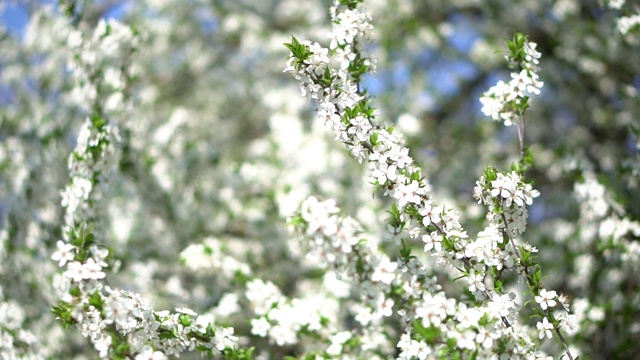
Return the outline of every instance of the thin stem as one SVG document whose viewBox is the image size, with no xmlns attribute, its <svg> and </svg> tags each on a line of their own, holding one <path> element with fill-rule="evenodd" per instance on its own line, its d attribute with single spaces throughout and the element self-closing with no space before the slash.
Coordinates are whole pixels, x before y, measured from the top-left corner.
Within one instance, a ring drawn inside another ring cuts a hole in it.
<svg viewBox="0 0 640 360">
<path fill-rule="evenodd" d="M 519 259 L 522 258 L 519 250 L 516 245 L 509 229 L 506 217 L 502 212 L 502 218 L 505 226 L 505 230 L 515 252 Z M 554 329 L 563 345 L 565 350 L 566 355 L 568 356 L 570 360 L 573 360 L 573 357 L 564 338 L 561 333 L 559 328 L 554 325 Z M 537 284 L 533 284 L 531 279 L 529 276 L 528 267 L 523 264 L 524 274 L 525 272 L 525 278 L 531 290 L 533 296 L 533 287 Z"/>
<path fill-rule="evenodd" d="M 521 117 L 521 121 L 515 123 L 518 130 L 519 141 L 520 147 L 520 155 L 522 160 L 524 160 L 525 156 L 525 114 L 523 113 Z"/>
<path fill-rule="evenodd" d="M 555 331 L 556 333 L 559 337 L 565 349 L 565 352 L 566 354 L 569 358 L 569 360 L 574 360 L 567 343 L 564 338 L 559 329 L 560 328 L 555 328 Z"/>
<path fill-rule="evenodd" d="M 493 301 L 493 299 L 490 292 L 485 289 L 481 291 L 485 298 L 490 301 Z M 466 266 L 471 270 L 472 266 L 468 257 L 464 257 L 461 259 Z M 504 325 L 508 328 L 512 326 L 508 320 L 505 316 L 501 316 L 501 320 L 502 320 Z M 444 231 L 440 226 L 440 225 L 436 223 L 432 223 L 440 233 L 440 234 L 444 236 L 445 232 Z"/>
<path fill-rule="evenodd" d="M 501 214 L 502 219 L 505 226 L 505 231 L 514 250 L 519 259 L 522 257 L 520 252 L 517 246 L 516 245 L 510 230 L 509 231 L 508 222 L 503 210 Z M 528 276 L 527 270 L 527 267 L 525 267 L 525 272 Z"/>
</svg>

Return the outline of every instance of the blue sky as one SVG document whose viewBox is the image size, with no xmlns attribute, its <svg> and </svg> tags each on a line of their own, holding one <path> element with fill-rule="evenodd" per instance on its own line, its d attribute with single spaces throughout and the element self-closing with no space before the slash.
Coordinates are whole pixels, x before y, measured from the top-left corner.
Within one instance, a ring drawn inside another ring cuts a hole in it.
<svg viewBox="0 0 640 360">
<path fill-rule="evenodd" d="M 27 11 L 25 5 L 17 4 L 11 4 L 7 5 L 3 5 L 4 9 L 0 11 L 0 23 L 8 29 L 11 34 L 17 37 L 21 38 L 23 37 L 29 20 Z"/>
<path fill-rule="evenodd" d="M 25 5 L 12 3 L 13 4 L 4 4 L 0 5 L 0 24 L 8 29 L 11 34 L 19 38 L 23 38 L 29 21 L 29 15 Z M 121 3 L 113 7 L 105 14 L 107 18 L 120 18 L 125 10 L 128 3 L 128 1 L 122 1 Z M 55 0 L 43 0 L 40 2 L 44 5 L 48 4 L 55 5 Z"/>
</svg>

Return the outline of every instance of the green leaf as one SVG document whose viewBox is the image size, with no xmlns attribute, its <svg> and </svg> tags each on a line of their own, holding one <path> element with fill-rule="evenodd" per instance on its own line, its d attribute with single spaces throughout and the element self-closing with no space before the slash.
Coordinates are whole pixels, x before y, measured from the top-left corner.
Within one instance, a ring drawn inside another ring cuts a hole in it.
<svg viewBox="0 0 640 360">
<path fill-rule="evenodd" d="M 179 316 L 179 320 L 180 324 L 186 327 L 190 326 L 192 324 L 192 320 L 190 316 L 186 314 L 182 314 Z"/>
<path fill-rule="evenodd" d="M 99 291 L 96 290 L 89 298 L 89 304 L 93 306 L 97 309 L 101 311 L 103 307 L 103 303 L 104 303 L 101 295 Z"/>
<path fill-rule="evenodd" d="M 285 46 L 295 55 L 299 48 L 300 44 L 296 37 L 292 35 L 292 39 L 290 43 L 284 43 Z"/>
<path fill-rule="evenodd" d="M 240 270 L 237 270 L 234 275 L 234 280 L 239 284 L 243 285 L 247 283 L 251 280 L 251 277 L 245 274 Z"/>
<path fill-rule="evenodd" d="M 489 166 L 485 169 L 484 173 L 484 177 L 486 182 L 489 183 L 497 179 L 497 169 L 493 167 Z"/>
<path fill-rule="evenodd" d="M 413 181 L 420 181 L 421 179 L 421 174 L 420 170 L 417 170 L 410 174 L 410 180 Z"/>
<path fill-rule="evenodd" d="M 542 269 L 538 268 L 533 275 L 533 279 L 532 279 L 534 284 L 538 285 L 540 283 L 541 277 L 541 270 Z"/>
<path fill-rule="evenodd" d="M 225 359 L 230 360 L 249 360 L 253 358 L 253 356 L 254 348 L 252 347 L 248 349 L 235 349 L 228 347 L 224 350 Z"/>
<path fill-rule="evenodd" d="M 414 329 L 426 343 L 431 344 L 436 343 L 441 334 L 441 330 L 437 327 L 433 326 L 430 326 L 426 329 L 422 324 L 420 320 L 414 320 L 412 324 Z"/>
<path fill-rule="evenodd" d="M 307 47 L 306 45 L 302 44 L 292 35 L 292 39 L 290 43 L 283 44 L 290 50 L 294 57 L 298 59 L 299 61 L 303 61 L 313 54 Z"/>
<path fill-rule="evenodd" d="M 378 145 L 378 143 L 379 131 L 374 131 L 372 135 L 371 135 L 369 140 L 371 145 L 374 146 Z"/>
<path fill-rule="evenodd" d="M 103 117 L 96 113 L 93 113 L 91 117 L 91 121 L 93 125 L 96 129 L 99 129 L 103 127 L 107 122 Z"/>
<path fill-rule="evenodd" d="M 400 250 L 400 253 L 403 259 L 408 260 L 410 258 L 411 252 L 412 251 L 411 247 L 409 247 L 405 249 L 404 248 Z"/>
<path fill-rule="evenodd" d="M 531 256 L 531 252 L 527 251 L 524 246 L 518 246 L 519 250 L 520 248 L 521 256 L 521 261 L 526 267 L 528 262 L 529 261 Z"/>
<path fill-rule="evenodd" d="M 288 220 L 287 218 L 287 222 L 290 226 L 291 225 L 298 227 L 301 227 L 302 225 L 306 225 L 306 222 L 302 217 L 300 213 L 297 213 L 289 218 Z"/>
<path fill-rule="evenodd" d="M 164 339 L 171 339 L 175 338 L 175 335 L 171 332 L 161 332 L 158 334 L 159 338 Z"/>
<path fill-rule="evenodd" d="M 66 328 L 73 324 L 74 321 L 72 317 L 71 312 L 69 305 L 61 301 L 60 301 L 57 306 L 52 306 L 51 310 L 53 314 L 62 321 L 63 326 Z"/>
<path fill-rule="evenodd" d="M 478 351 L 477 350 L 472 352 L 468 359 L 471 360 L 476 360 L 478 355 Z"/>
<path fill-rule="evenodd" d="M 387 211 L 391 216 L 393 220 L 397 219 L 399 224 L 400 216 L 400 212 L 396 204 L 397 203 L 392 203 L 392 205 L 391 210 Z"/>
</svg>

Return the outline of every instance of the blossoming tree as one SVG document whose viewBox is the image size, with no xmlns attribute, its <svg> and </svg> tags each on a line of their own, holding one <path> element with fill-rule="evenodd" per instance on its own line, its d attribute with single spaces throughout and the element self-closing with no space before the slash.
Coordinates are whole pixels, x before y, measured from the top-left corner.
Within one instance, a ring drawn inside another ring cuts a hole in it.
<svg viewBox="0 0 640 360">
<path fill-rule="evenodd" d="M 640 329 L 639 160 L 640 8 L 630 2 L 531 1 L 333 1 L 109 1 L 87 2 L 64 0 L 53 6 L 29 1 L 16 5 L 30 16 L 23 37 L 1 28 L 0 79 L 0 170 L 2 174 L 0 279 L 0 358 L 107 358 L 111 359 L 224 358 L 233 359 L 330 358 L 419 359 L 462 358 L 634 358 L 640 351 L 636 338 Z"/>
</svg>

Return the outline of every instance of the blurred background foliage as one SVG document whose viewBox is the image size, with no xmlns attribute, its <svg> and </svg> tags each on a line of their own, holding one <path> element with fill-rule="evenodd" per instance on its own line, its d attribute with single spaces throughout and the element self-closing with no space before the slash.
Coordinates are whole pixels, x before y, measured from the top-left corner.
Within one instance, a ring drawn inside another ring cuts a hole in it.
<svg viewBox="0 0 640 360">
<path fill-rule="evenodd" d="M 308 194 L 337 198 L 339 205 L 359 218 L 384 244 L 384 203 L 372 198 L 363 167 L 348 157 L 315 120 L 308 102 L 300 96 L 296 84 L 282 73 L 290 36 L 326 41 L 329 0 L 219 0 L 107 1 L 78 1 L 76 28 L 88 32 L 102 19 L 114 18 L 135 27 L 142 39 L 130 68 L 134 75 L 126 89 L 129 106 L 112 110 L 113 118 L 121 127 L 124 147 L 121 162 L 104 203 L 105 242 L 119 260 L 117 275 L 110 277 L 111 285 L 140 292 L 158 307 L 185 304 L 205 312 L 235 285 L 215 274 L 193 274 L 179 265 L 179 253 L 188 245 L 212 236 L 224 242 L 223 250 L 249 264 L 256 274 L 275 282 L 291 296 L 303 291 L 305 274 L 290 271 L 303 266 L 304 259 L 292 245 L 283 221 Z M 526 116 L 526 140 L 534 152 L 534 165 L 527 174 L 541 194 L 530 211 L 531 224 L 522 239 L 538 247 L 546 286 L 577 300 L 583 314 L 581 331 L 568 341 L 587 359 L 631 359 L 640 355 L 640 295 L 638 291 L 638 233 L 602 237 L 600 223 L 612 217 L 634 223 L 640 216 L 638 132 L 640 128 L 640 34 L 622 34 L 615 23 L 620 16 L 639 12 L 638 4 L 630 1 L 620 9 L 611 9 L 604 0 L 432 0 L 367 0 L 377 39 L 370 50 L 378 57 L 377 71 L 365 80 L 382 122 L 396 123 L 439 198 L 461 211 L 463 224 L 472 235 L 483 228 L 485 211 L 472 201 L 471 189 L 487 164 L 505 170 L 519 156 L 517 131 L 482 116 L 478 97 L 497 81 L 509 79 L 503 42 L 517 31 L 526 34 L 542 54 L 540 76 L 545 85 Z M 4 243 L 0 251 L 0 300 L 20 304 L 24 311 L 23 324 L 41 340 L 37 347 L 43 357 L 58 358 L 64 354 L 93 357 L 75 331 L 62 331 L 48 313 L 53 295 L 51 280 L 57 265 L 48 260 L 59 237 L 63 214 L 59 194 L 68 180 L 66 160 L 76 141 L 78 129 L 89 110 L 73 93 L 78 85 L 65 68 L 69 55 L 65 20 L 47 0 L 0 3 L 3 22 L 0 32 L 0 199 Z M 591 217 L 576 198 L 574 187 L 591 176 L 606 188 L 607 216 Z M 242 329 L 242 313 L 226 320 Z"/>
</svg>

